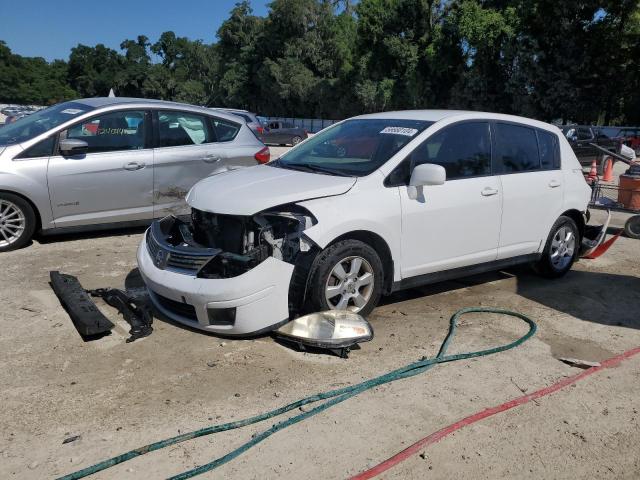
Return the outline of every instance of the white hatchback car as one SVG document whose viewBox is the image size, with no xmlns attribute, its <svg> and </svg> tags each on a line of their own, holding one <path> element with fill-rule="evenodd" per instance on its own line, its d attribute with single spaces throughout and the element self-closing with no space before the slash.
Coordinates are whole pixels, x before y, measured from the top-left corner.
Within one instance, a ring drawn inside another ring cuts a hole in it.
<svg viewBox="0 0 640 480">
<path fill-rule="evenodd" d="M 534 120 L 498 114 L 455 111 L 402 111 L 359 116 L 333 125 L 294 148 L 270 164 L 228 171 L 198 182 L 186 197 L 193 212 L 189 223 L 171 216 L 152 224 L 138 250 L 138 264 L 155 306 L 170 319 L 201 329 L 227 335 L 250 335 L 276 328 L 302 312 L 344 308 L 367 315 L 384 295 L 401 289 L 531 262 L 539 273 L 552 278 L 565 274 L 578 256 L 590 194 L 579 163 L 570 146 L 557 127 Z"/>
</svg>

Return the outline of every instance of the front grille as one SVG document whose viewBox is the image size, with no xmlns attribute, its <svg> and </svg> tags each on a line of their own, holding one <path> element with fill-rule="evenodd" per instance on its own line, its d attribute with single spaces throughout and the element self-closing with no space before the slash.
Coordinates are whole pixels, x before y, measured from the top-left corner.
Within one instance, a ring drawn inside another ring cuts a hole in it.
<svg viewBox="0 0 640 480">
<path fill-rule="evenodd" d="M 187 319 L 197 322 L 197 317 L 195 308 L 189 304 L 176 301 L 160 295 L 154 292 L 154 295 L 162 307 L 169 311 Z"/>
<path fill-rule="evenodd" d="M 202 255 L 178 252 L 166 249 L 158 243 L 153 234 L 149 231 L 147 235 L 147 247 L 150 255 L 156 266 L 159 266 L 156 261 L 158 258 L 158 253 L 164 250 L 167 256 L 166 263 L 166 268 L 170 268 L 178 270 L 185 273 L 196 273 L 213 257 L 210 254 Z"/>
</svg>

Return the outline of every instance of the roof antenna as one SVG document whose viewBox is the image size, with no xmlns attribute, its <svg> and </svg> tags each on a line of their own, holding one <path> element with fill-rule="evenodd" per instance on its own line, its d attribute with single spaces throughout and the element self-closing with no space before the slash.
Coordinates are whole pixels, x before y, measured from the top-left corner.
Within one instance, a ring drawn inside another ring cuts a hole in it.
<svg viewBox="0 0 640 480">
<path fill-rule="evenodd" d="M 108 95 L 109 98 L 115 98 L 116 96 L 114 92 L 113 88 L 111 88 Z"/>
</svg>

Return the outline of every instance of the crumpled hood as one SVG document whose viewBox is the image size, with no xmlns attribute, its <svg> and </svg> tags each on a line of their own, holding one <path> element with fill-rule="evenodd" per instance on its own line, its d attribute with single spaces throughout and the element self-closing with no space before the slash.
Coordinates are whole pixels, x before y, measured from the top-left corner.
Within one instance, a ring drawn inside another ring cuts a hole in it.
<svg viewBox="0 0 640 480">
<path fill-rule="evenodd" d="M 212 213 L 234 215 L 251 215 L 271 207 L 322 197 L 344 194 L 355 184 L 357 178 L 335 176 L 303 172 L 262 165 L 252 167 L 230 170 L 211 176 L 198 182 L 187 195 L 186 200 L 191 207 Z"/>
</svg>

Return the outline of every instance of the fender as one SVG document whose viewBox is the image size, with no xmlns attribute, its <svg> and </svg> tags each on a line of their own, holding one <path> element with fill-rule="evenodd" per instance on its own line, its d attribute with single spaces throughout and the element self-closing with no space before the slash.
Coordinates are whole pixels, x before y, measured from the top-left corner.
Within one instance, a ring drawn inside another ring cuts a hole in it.
<svg viewBox="0 0 640 480">
<path fill-rule="evenodd" d="M 19 160 L 5 160 L 0 163 L 0 191 L 18 194 L 31 202 L 34 206 L 41 222 L 41 228 L 44 230 L 55 228 L 52 210 L 50 202 L 47 178 L 47 168 L 48 158 L 42 158 Z"/>
<path fill-rule="evenodd" d="M 348 192 L 342 195 L 297 202 L 308 209 L 318 221 L 315 225 L 304 232 L 306 236 L 322 249 L 326 248 L 330 244 L 337 238 L 354 231 L 367 231 L 376 234 L 386 242 L 394 262 L 394 281 L 401 280 L 399 259 L 401 250 L 401 209 L 399 193 L 397 187 L 385 188 L 382 184 L 384 177 L 379 171 L 359 179 L 355 186 Z M 348 217 L 344 212 L 349 212 Z M 370 214 L 375 211 L 375 215 Z"/>
</svg>

